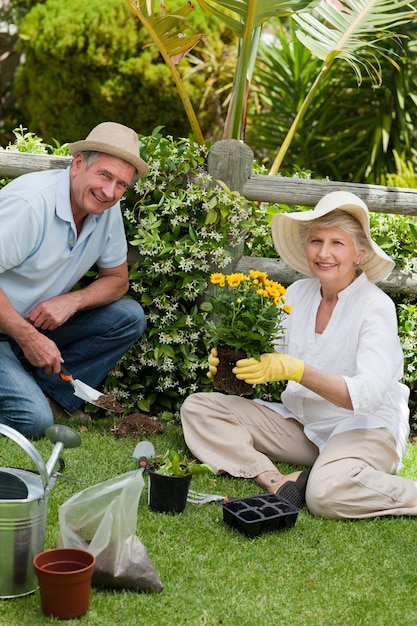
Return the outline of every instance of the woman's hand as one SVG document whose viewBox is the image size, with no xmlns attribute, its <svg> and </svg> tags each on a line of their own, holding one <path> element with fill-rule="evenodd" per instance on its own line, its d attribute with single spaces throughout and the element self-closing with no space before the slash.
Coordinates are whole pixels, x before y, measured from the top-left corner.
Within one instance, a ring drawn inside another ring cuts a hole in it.
<svg viewBox="0 0 417 626">
<path fill-rule="evenodd" d="M 207 378 L 212 378 L 216 375 L 217 371 L 217 367 L 219 364 L 219 359 L 217 355 L 218 355 L 217 348 L 213 348 L 210 353 L 208 359 L 209 367 L 209 371 L 207 374 Z"/>
<path fill-rule="evenodd" d="M 232 371 L 239 380 L 243 380 L 249 384 L 258 384 L 276 381 L 293 380 L 299 383 L 304 373 L 304 362 L 283 353 L 275 352 L 271 353 L 262 354 L 259 361 L 253 358 L 239 360 Z"/>
</svg>

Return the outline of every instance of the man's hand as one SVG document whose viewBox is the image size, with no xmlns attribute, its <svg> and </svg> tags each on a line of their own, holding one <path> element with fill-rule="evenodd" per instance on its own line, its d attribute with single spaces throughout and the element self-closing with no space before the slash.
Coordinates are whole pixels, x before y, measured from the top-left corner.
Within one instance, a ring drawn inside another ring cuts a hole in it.
<svg viewBox="0 0 417 626">
<path fill-rule="evenodd" d="M 207 374 L 207 378 L 212 378 L 216 375 L 217 371 L 217 367 L 219 364 L 219 359 L 217 355 L 218 355 L 217 348 L 213 348 L 210 353 L 208 359 L 209 367 L 209 371 Z"/>
<path fill-rule="evenodd" d="M 38 304 L 28 315 L 26 319 L 34 325 L 37 329 L 44 330 L 54 330 L 66 322 L 76 311 L 76 297 L 72 294 L 77 292 L 71 292 L 69 293 L 53 297 Z"/>
<path fill-rule="evenodd" d="M 275 352 L 271 353 L 262 354 L 259 361 L 253 358 L 247 359 L 242 359 L 237 362 L 235 367 L 232 371 L 239 380 L 243 380 L 249 384 L 258 384 L 276 381 L 293 380 L 299 383 L 304 373 L 304 362 L 283 353 Z"/>
<path fill-rule="evenodd" d="M 40 332 L 29 319 L 25 319 L 14 309 L 9 300 L 0 288 L 0 326 L 4 332 L 14 339 L 21 348 L 28 362 L 35 367 L 43 368 L 46 373 L 52 375 L 60 373 L 61 365 L 64 361 L 59 349 L 54 342 Z"/>
<path fill-rule="evenodd" d="M 46 374 L 53 375 L 58 375 L 61 369 L 61 365 L 64 361 L 58 348 L 54 342 L 44 335 L 33 328 L 30 336 L 26 337 L 20 341 L 20 345 L 27 360 L 35 367 L 43 368 Z"/>
</svg>

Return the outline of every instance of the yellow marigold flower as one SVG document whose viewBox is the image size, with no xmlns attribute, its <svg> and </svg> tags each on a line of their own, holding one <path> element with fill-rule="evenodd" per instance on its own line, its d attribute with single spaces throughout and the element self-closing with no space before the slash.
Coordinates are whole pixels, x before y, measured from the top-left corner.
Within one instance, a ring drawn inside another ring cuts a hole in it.
<svg viewBox="0 0 417 626">
<path fill-rule="evenodd" d="M 272 297 L 276 296 L 281 295 L 281 291 L 278 289 L 276 284 L 267 284 L 266 283 L 265 288 Z"/>
<path fill-rule="evenodd" d="M 284 312 L 288 314 L 290 314 L 292 310 L 292 307 L 290 305 L 286 304 L 285 304 L 283 308 Z"/>
<path fill-rule="evenodd" d="M 259 280 L 263 282 L 265 282 L 267 278 L 267 273 L 259 271 L 253 270 L 249 270 L 249 275 L 250 279 L 255 280 Z"/>
<path fill-rule="evenodd" d="M 220 273 L 212 273 L 210 279 L 211 283 L 215 285 L 219 285 L 220 287 L 224 287 L 225 283 L 225 278 L 224 274 Z"/>
<path fill-rule="evenodd" d="M 291 307 L 285 304 L 285 297 L 286 289 L 279 283 L 268 279 L 265 272 L 250 270 L 247 275 L 238 272 L 227 275 L 220 273 L 213 273 L 210 280 L 215 286 L 226 287 L 219 294 L 219 289 L 214 290 L 209 294 L 213 310 L 217 317 L 216 324 L 210 324 L 210 333 L 215 345 L 227 345 L 240 348 L 243 344 L 250 354 L 257 354 L 270 350 L 272 342 L 285 333 L 283 321 L 286 314 L 291 311 Z"/>
<path fill-rule="evenodd" d="M 246 276 L 242 273 L 235 273 L 227 276 L 226 275 L 226 279 L 230 287 L 235 288 L 233 287 L 238 287 L 240 284 L 246 280 Z"/>
</svg>

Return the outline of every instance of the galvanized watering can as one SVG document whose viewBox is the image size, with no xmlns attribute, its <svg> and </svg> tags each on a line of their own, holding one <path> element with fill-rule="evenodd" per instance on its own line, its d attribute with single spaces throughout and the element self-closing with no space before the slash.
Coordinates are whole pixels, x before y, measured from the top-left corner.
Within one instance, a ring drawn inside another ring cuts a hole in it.
<svg viewBox="0 0 417 626">
<path fill-rule="evenodd" d="M 1 559 L 0 576 L 0 598 L 4 599 L 27 595 L 33 592 L 38 586 L 37 576 L 32 563 L 35 556 L 44 550 L 48 494 L 53 485 L 52 474 L 63 448 L 72 448 L 80 445 L 81 439 L 75 431 L 63 425 L 55 425 L 46 429 L 45 434 L 54 445 L 50 458 L 46 464 L 32 443 L 12 427 L 0 424 L 0 434 L 12 440 L 24 450 L 36 465 L 39 475 L 34 471 L 9 467 L 0 467 L 0 555 Z"/>
</svg>

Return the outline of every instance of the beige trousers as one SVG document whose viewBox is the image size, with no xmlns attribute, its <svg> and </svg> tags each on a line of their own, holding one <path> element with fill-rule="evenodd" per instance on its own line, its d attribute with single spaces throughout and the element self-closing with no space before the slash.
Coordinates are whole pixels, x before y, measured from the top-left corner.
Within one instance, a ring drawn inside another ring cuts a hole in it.
<svg viewBox="0 0 417 626">
<path fill-rule="evenodd" d="M 186 399 L 180 412 L 185 440 L 189 449 L 200 461 L 208 463 L 219 473 L 227 473 L 236 477 L 253 478 L 262 472 L 277 469 L 273 462 L 285 462 L 312 467 L 306 491 L 306 502 L 310 511 L 315 515 L 336 519 L 373 517 L 383 515 L 417 515 L 417 484 L 413 481 L 393 474 L 399 462 L 393 437 L 386 428 L 353 430 L 332 437 L 321 452 L 304 434 L 302 425 L 293 419 L 285 419 L 270 408 L 248 399 L 213 392 L 193 394 Z"/>
</svg>

